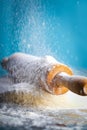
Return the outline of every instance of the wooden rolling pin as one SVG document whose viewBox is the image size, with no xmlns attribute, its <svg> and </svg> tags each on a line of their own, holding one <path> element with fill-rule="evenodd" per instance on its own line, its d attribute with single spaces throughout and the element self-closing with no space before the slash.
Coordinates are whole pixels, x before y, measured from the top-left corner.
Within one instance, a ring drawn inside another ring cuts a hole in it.
<svg viewBox="0 0 87 130">
<path fill-rule="evenodd" d="M 2 67 L 8 71 L 13 81 L 13 82 L 17 83 L 24 82 L 29 82 L 27 83 L 32 84 L 38 86 L 52 94 L 57 95 L 63 94 L 67 92 L 69 90 L 79 95 L 86 96 L 87 94 L 87 78 L 82 76 L 77 76 L 73 75 L 73 73 L 71 69 L 67 66 L 57 61 L 52 57 L 51 56 L 39 57 L 34 56 L 21 53 L 16 53 L 8 57 L 3 59 L 1 63 Z"/>
</svg>

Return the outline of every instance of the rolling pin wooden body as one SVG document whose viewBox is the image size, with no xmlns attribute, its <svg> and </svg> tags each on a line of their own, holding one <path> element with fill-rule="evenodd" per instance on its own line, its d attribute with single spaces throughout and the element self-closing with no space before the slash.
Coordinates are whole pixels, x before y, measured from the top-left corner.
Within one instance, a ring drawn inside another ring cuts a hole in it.
<svg viewBox="0 0 87 130">
<path fill-rule="evenodd" d="M 16 53 L 8 57 L 3 59 L 1 64 L 3 68 L 7 70 L 9 73 L 12 79 L 15 83 L 26 82 L 30 83 L 28 84 L 33 84 L 40 87 L 45 90 L 52 94 L 58 95 L 66 93 L 69 89 L 70 90 L 75 93 L 83 96 L 87 95 L 87 79 L 86 77 L 74 76 L 72 70 L 67 66 L 57 61 L 52 57 L 51 56 L 39 57 L 34 56 L 21 53 Z"/>
</svg>

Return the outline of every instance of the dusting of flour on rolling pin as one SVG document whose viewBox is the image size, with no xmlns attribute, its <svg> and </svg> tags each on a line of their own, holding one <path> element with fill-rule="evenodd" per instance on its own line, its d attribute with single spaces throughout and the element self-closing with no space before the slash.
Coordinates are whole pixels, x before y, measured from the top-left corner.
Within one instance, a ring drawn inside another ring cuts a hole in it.
<svg viewBox="0 0 87 130">
<path fill-rule="evenodd" d="M 86 96 L 87 94 L 87 79 L 86 77 L 73 75 L 72 69 L 68 67 L 68 66 L 57 61 L 57 60 L 50 56 L 40 57 L 30 55 L 22 53 L 16 53 L 8 57 L 3 59 L 1 63 L 2 67 L 8 71 L 12 79 L 15 83 L 19 83 L 24 82 L 37 86 L 39 86 L 46 91 L 52 94 L 57 95 L 63 94 L 67 92 L 69 90 L 79 95 Z"/>
</svg>

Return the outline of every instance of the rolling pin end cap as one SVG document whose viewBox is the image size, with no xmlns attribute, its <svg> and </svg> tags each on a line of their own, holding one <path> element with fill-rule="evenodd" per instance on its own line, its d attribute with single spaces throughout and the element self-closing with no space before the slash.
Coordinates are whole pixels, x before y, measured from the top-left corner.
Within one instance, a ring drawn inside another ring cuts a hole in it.
<svg viewBox="0 0 87 130">
<path fill-rule="evenodd" d="M 1 61 L 1 64 L 2 68 L 6 68 L 6 65 L 8 61 L 8 58 L 7 57 L 5 58 Z"/>
</svg>

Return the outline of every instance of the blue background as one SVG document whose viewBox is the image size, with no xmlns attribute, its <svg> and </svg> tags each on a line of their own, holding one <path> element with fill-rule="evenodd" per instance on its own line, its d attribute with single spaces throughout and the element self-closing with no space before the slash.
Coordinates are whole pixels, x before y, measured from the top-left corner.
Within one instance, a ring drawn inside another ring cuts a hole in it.
<svg viewBox="0 0 87 130">
<path fill-rule="evenodd" d="M 24 52 L 30 54 L 41 56 L 46 55 L 51 55 L 55 57 L 58 60 L 76 69 L 80 68 L 83 69 L 87 69 L 87 0 L 0 0 L 0 60 L 4 57 L 18 51 Z M 1 75 L 5 72 L 0 68 L 0 75 Z"/>
</svg>

